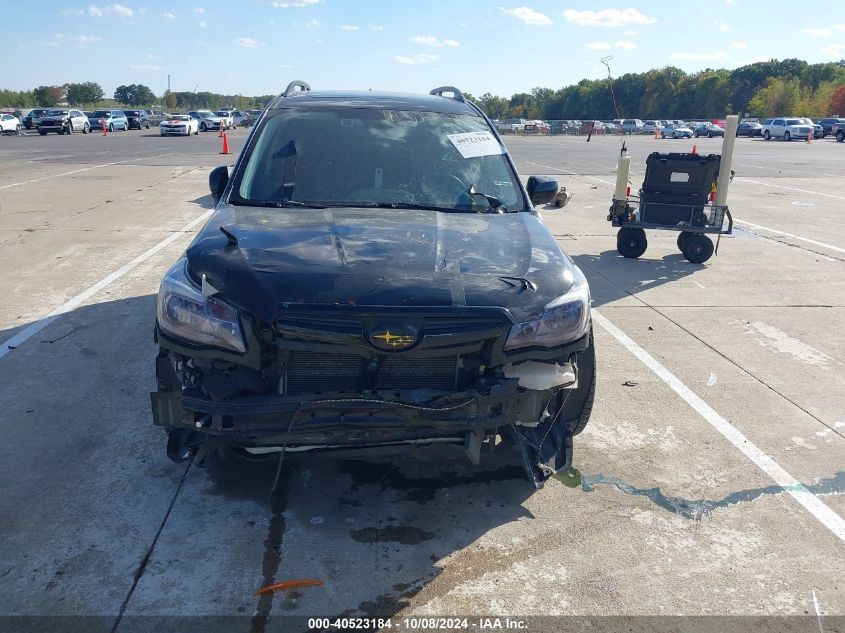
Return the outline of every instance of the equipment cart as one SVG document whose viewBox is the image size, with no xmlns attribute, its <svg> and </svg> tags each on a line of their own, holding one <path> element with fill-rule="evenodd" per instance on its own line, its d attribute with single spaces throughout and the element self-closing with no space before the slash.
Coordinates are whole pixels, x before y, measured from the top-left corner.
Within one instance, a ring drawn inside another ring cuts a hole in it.
<svg viewBox="0 0 845 633">
<path fill-rule="evenodd" d="M 626 258 L 639 258 L 647 249 L 646 229 L 679 231 L 677 245 L 687 260 L 698 264 L 706 262 L 717 250 L 721 234 L 732 234 L 733 220 L 726 204 L 718 204 L 714 200 L 721 156 L 715 154 L 705 155 L 686 153 L 663 153 L 655 152 L 647 157 L 645 178 L 639 196 L 615 195 L 608 217 L 614 227 L 619 227 L 617 238 L 617 251 Z M 716 245 L 707 234 L 718 235 Z"/>
</svg>

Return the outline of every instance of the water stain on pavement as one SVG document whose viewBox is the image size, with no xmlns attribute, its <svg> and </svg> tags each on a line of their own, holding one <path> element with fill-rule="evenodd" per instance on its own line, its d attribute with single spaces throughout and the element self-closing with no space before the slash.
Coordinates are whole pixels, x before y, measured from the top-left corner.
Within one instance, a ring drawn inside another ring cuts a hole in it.
<svg viewBox="0 0 845 633">
<path fill-rule="evenodd" d="M 434 534 L 413 526 L 387 526 L 389 527 L 379 528 L 371 527 L 350 531 L 353 540 L 364 543 L 393 542 L 399 543 L 405 545 L 414 545 L 434 538 Z"/>
<path fill-rule="evenodd" d="M 711 515 L 714 510 L 728 507 L 739 503 L 752 501 L 764 495 L 776 495 L 787 490 L 780 486 L 774 485 L 737 491 L 719 500 L 710 500 L 704 499 L 692 500 L 664 494 L 659 487 L 639 488 L 626 483 L 617 478 L 600 474 L 591 475 L 582 473 L 575 467 L 553 476 L 569 488 L 580 488 L 585 492 L 594 492 L 597 485 L 603 484 L 611 486 L 629 495 L 646 497 L 659 507 L 684 518 L 699 521 Z M 813 494 L 831 494 L 845 492 L 845 471 L 840 471 L 831 478 L 821 479 L 815 484 L 804 486 Z"/>
</svg>

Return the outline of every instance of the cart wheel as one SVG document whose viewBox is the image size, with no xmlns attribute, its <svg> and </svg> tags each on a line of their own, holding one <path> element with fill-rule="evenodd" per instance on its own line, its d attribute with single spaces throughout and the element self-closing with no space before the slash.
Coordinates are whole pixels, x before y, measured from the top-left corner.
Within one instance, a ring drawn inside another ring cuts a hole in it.
<svg viewBox="0 0 845 633">
<path fill-rule="evenodd" d="M 693 234 L 692 232 L 682 231 L 679 235 L 677 239 L 677 245 L 680 251 L 683 253 L 685 244 L 687 239 Z"/>
<path fill-rule="evenodd" d="M 617 237 L 617 249 L 620 254 L 627 258 L 638 258 L 647 250 L 647 241 L 645 233 L 642 229 L 627 228 L 623 228 L 619 230 Z"/>
<path fill-rule="evenodd" d="M 705 235 L 701 234 L 693 234 L 684 240 L 683 253 L 684 257 L 692 263 L 699 264 L 706 262 L 712 255 L 714 251 L 714 245 L 711 239 Z"/>
</svg>

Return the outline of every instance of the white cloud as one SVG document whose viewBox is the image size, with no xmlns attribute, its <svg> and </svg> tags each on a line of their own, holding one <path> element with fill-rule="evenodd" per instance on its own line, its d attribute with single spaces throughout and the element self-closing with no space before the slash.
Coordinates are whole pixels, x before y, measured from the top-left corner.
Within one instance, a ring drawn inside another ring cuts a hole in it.
<svg viewBox="0 0 845 633">
<path fill-rule="evenodd" d="M 830 37 L 831 33 L 830 29 L 824 28 L 805 28 L 800 31 L 808 36 L 815 37 Z"/>
<path fill-rule="evenodd" d="M 340 26 L 340 30 L 349 31 L 358 31 L 359 27 L 355 25 L 347 25 L 345 24 Z"/>
<path fill-rule="evenodd" d="M 369 24 L 368 27 L 370 30 L 378 32 L 382 32 L 384 29 L 384 27 L 380 25 Z"/>
<path fill-rule="evenodd" d="M 460 43 L 454 40 L 446 39 L 441 40 L 433 36 L 429 35 L 422 36 L 422 34 L 409 39 L 412 42 L 437 47 L 459 47 Z"/>
<path fill-rule="evenodd" d="M 169 19 L 175 19 L 175 14 L 171 11 L 167 11 L 162 14 L 162 18 Z"/>
<path fill-rule="evenodd" d="M 516 18 L 529 25 L 549 25 L 553 23 L 553 20 L 548 16 L 535 10 L 532 8 L 524 6 L 511 9 L 499 8 L 501 12 Z"/>
<path fill-rule="evenodd" d="M 148 53 L 146 56 L 148 60 L 160 60 L 163 58 L 160 56 L 158 56 Z"/>
<path fill-rule="evenodd" d="M 832 27 L 833 29 L 841 31 L 845 31 L 845 23 L 841 24 L 832 25 Z"/>
<path fill-rule="evenodd" d="M 637 48 L 637 45 L 633 42 L 621 40 L 617 40 L 614 44 L 614 48 L 626 50 L 633 50 Z"/>
<path fill-rule="evenodd" d="M 634 36 L 638 35 L 638 32 L 635 30 L 631 29 L 624 32 L 625 35 Z"/>
<path fill-rule="evenodd" d="M 586 44 L 585 48 L 588 50 L 610 50 L 612 47 L 610 43 L 606 42 L 594 42 Z"/>
<path fill-rule="evenodd" d="M 94 17 L 101 17 L 105 15 L 111 15 L 125 18 L 129 18 L 133 17 L 135 12 L 130 8 L 118 3 L 109 6 L 101 7 L 94 4 L 89 5 L 88 10 L 89 14 Z"/>
<path fill-rule="evenodd" d="M 597 11 L 586 10 L 582 11 L 576 10 L 566 10 L 563 14 L 567 21 L 582 26 L 590 26 L 617 27 L 630 24 L 645 25 L 657 22 L 656 18 L 647 16 L 634 8 L 629 8 L 625 9 L 605 9 Z"/>
<path fill-rule="evenodd" d="M 248 48 L 254 48 L 258 46 L 258 42 L 250 37 L 245 37 L 234 38 L 233 42 L 243 47 Z"/>
<path fill-rule="evenodd" d="M 305 24 L 308 29 L 315 29 L 320 27 L 320 23 L 317 19 L 313 19 Z"/>
<path fill-rule="evenodd" d="M 274 8 L 301 8 L 306 7 L 312 5 L 318 4 L 321 0 L 295 0 L 290 2 L 281 2 L 275 1 L 271 3 Z"/>
<path fill-rule="evenodd" d="M 734 48 L 740 49 L 744 49 L 748 47 L 747 43 L 743 41 L 738 41 L 731 44 L 731 47 Z"/>
<path fill-rule="evenodd" d="M 720 24 L 719 27 L 719 31 L 725 33 L 730 32 L 730 27 L 726 24 Z"/>
<path fill-rule="evenodd" d="M 833 57 L 840 58 L 845 56 L 845 44 L 833 44 L 828 46 L 821 49 L 822 52 L 829 55 Z"/>
<path fill-rule="evenodd" d="M 56 48 L 60 46 L 65 36 L 61 33 L 54 33 L 53 38 L 49 41 L 45 43 L 46 46 Z"/>
<path fill-rule="evenodd" d="M 206 13 L 206 9 L 203 7 L 194 7 L 194 12 L 198 14 L 204 14 Z"/>
<path fill-rule="evenodd" d="M 420 54 L 416 54 L 409 57 L 407 56 L 395 55 L 394 60 L 401 64 L 409 65 L 424 64 L 439 60 L 440 56 L 435 54 L 426 54 L 422 53 Z"/>
<path fill-rule="evenodd" d="M 207 26 L 207 22 L 203 20 L 198 22 L 198 26 L 201 28 L 206 28 Z"/>
<path fill-rule="evenodd" d="M 95 36 L 78 35 L 75 40 L 80 47 L 84 47 L 91 44 L 102 42 L 102 38 Z"/>
<path fill-rule="evenodd" d="M 694 61 L 725 60 L 729 58 L 729 54 L 719 51 L 721 52 L 709 53 L 672 53 L 669 58 L 673 60 L 690 61 Z"/>
<path fill-rule="evenodd" d="M 130 64 L 129 68 L 134 70 L 147 71 L 163 72 L 165 69 L 162 67 L 157 65 L 137 64 Z"/>
<path fill-rule="evenodd" d="M 62 16 L 69 17 L 77 17 L 81 16 L 85 14 L 85 10 L 81 9 L 66 9 L 60 12 Z"/>
</svg>

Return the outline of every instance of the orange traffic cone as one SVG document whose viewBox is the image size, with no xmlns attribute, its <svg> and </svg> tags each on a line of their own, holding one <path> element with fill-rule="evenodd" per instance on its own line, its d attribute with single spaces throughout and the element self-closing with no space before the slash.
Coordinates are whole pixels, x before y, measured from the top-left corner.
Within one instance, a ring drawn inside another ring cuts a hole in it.
<svg viewBox="0 0 845 633">
<path fill-rule="evenodd" d="M 806 143 L 811 143 L 812 141 L 813 132 L 811 130 L 808 134 L 806 141 Z"/>
<path fill-rule="evenodd" d="M 654 139 L 659 139 L 660 137 L 659 129 L 657 128 L 655 128 Z"/>
<path fill-rule="evenodd" d="M 692 148 L 692 154 L 696 154 L 697 152 L 696 145 L 694 144 Z"/>
<path fill-rule="evenodd" d="M 105 118 L 100 118 L 101 124 L 102 136 L 107 136 L 107 132 Z"/>
<path fill-rule="evenodd" d="M 218 153 L 222 154 L 230 154 L 233 152 L 230 152 L 228 144 L 228 139 L 226 134 L 225 131 L 222 135 L 223 139 L 222 148 L 221 152 Z"/>
<path fill-rule="evenodd" d="M 224 135 L 224 124 L 221 119 L 219 130 L 218 138 L 222 138 Z"/>
</svg>

